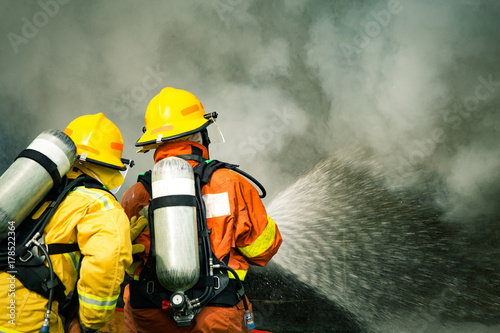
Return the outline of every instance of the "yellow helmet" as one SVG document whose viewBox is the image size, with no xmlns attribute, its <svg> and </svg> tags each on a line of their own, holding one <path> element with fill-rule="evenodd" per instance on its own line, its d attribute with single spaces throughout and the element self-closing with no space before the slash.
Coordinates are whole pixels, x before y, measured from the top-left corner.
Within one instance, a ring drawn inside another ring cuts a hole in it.
<svg viewBox="0 0 500 333">
<path fill-rule="evenodd" d="M 74 120 L 68 125 L 64 131 L 73 141 L 77 148 L 77 159 L 93 163 L 118 170 L 125 170 L 126 168 L 123 162 L 128 160 L 122 160 L 123 146 L 123 139 L 120 131 L 116 125 L 108 119 L 101 113 L 93 115 L 87 115 L 79 117 Z"/>
<path fill-rule="evenodd" d="M 137 152 L 146 152 L 157 147 L 163 142 L 180 138 L 190 135 L 203 130 L 212 123 L 217 113 L 205 114 L 203 106 L 196 96 L 187 91 L 170 87 L 166 87 L 150 101 L 145 114 L 145 126 L 143 130 L 144 133 L 135 145 L 142 148 Z"/>
</svg>

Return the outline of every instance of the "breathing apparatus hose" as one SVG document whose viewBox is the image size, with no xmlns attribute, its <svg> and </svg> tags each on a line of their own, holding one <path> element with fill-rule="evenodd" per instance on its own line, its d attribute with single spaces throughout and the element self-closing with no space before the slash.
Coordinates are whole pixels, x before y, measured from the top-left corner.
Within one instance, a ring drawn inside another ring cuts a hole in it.
<svg viewBox="0 0 500 333">
<path fill-rule="evenodd" d="M 196 197 L 200 208 L 199 213 L 199 226 L 198 228 L 200 233 L 204 233 L 207 232 L 206 217 L 206 211 L 205 206 L 203 200 L 197 198 L 202 198 L 200 182 L 200 178 L 195 174 L 196 189 L 197 193 Z M 206 259 L 210 254 L 210 248 L 209 235 L 206 235 L 206 237 L 202 237 L 202 244 L 201 244 L 203 255 Z M 208 295 L 209 297 L 211 287 L 206 286 L 204 291 L 200 297 L 198 298 L 200 306 L 204 306 L 207 301 L 208 303 Z M 204 266 L 206 276 L 209 276 L 210 270 L 210 264 L 208 260 L 204 260 L 205 265 Z"/>
<path fill-rule="evenodd" d="M 38 231 L 33 238 L 26 244 L 26 247 L 30 247 L 32 243 L 36 245 L 43 253 L 46 258 L 49 268 L 50 275 L 50 280 L 48 281 L 49 285 L 49 295 L 48 299 L 47 310 L 44 316 L 42 327 L 40 329 L 40 333 L 49 333 L 49 325 L 51 310 L 52 305 L 54 297 L 54 289 L 52 285 L 54 278 L 54 272 L 52 263 L 48 252 L 46 248 L 39 242 L 36 240 L 42 235 Z"/>
<path fill-rule="evenodd" d="M 234 167 L 234 170 L 239 173 L 241 174 L 253 182 L 262 192 L 263 193 L 258 195 L 261 199 L 266 197 L 266 191 L 263 185 L 259 182 L 253 177 L 249 174 L 236 167 Z"/>
</svg>

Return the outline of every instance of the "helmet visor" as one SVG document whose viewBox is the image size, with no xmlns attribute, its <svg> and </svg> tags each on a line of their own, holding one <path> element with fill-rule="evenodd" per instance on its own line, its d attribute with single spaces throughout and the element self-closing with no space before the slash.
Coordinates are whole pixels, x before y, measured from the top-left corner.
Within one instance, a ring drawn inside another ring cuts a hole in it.
<svg viewBox="0 0 500 333">
<path fill-rule="evenodd" d="M 221 144 L 225 143 L 225 139 L 222 132 L 219 127 L 217 123 L 215 118 L 212 118 L 212 125 L 207 127 L 208 135 L 210 139 L 210 143 L 213 144 Z"/>
</svg>

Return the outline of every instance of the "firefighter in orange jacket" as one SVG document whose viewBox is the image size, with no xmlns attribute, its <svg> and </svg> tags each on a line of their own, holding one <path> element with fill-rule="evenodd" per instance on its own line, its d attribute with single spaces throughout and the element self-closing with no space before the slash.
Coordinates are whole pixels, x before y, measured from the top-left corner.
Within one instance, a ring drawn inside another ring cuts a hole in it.
<svg viewBox="0 0 500 333">
<path fill-rule="evenodd" d="M 240 280 L 244 281 L 250 264 L 261 266 L 265 266 L 277 251 L 282 241 L 278 227 L 267 214 L 257 190 L 241 175 L 228 169 L 221 168 L 215 171 L 206 185 L 201 188 L 206 209 L 207 227 L 210 231 L 210 242 L 212 250 L 219 260 L 229 257 L 228 265 L 236 272 Z M 193 167 L 209 158 L 208 149 L 209 140 L 206 127 L 213 122 L 210 114 L 205 115 L 202 104 L 194 95 L 186 91 L 167 87 L 151 100 L 146 110 L 144 134 L 137 142 L 136 146 L 143 147 L 137 152 L 145 152 L 155 148 L 154 159 L 155 163 L 168 157 L 182 155 Z M 209 304 L 202 309 L 189 327 L 178 327 L 173 319 L 161 308 L 149 309 L 132 308 L 130 300 L 136 296 L 131 290 L 129 297 L 125 296 L 125 320 L 128 332 L 248 332 L 243 319 L 245 312 L 243 300 L 236 301 L 236 304 Z M 145 224 L 144 209 L 149 203 L 151 197 L 142 182 L 138 182 L 125 192 L 121 203 L 132 222 L 132 228 L 142 228 Z M 136 262 L 126 271 L 137 280 L 150 253 L 150 237 L 149 230 L 144 230 L 135 240 L 135 246 L 143 246 L 144 252 L 139 255 L 143 259 Z M 229 273 L 230 280 L 236 277 Z"/>
<path fill-rule="evenodd" d="M 120 286 L 124 276 L 124 271 L 132 262 L 132 248 L 130 238 L 129 221 L 122 208 L 114 196 L 104 189 L 116 189 L 123 183 L 124 178 L 120 171 L 127 169 L 121 158 L 123 149 L 123 140 L 119 129 L 101 113 L 79 117 L 72 121 L 64 131 L 73 141 L 77 148 L 77 159 L 72 168 L 66 175 L 69 179 L 75 179 L 84 173 L 93 179 L 88 182 L 94 186 L 76 186 L 60 204 L 43 231 L 45 244 L 62 243 L 78 243 L 79 250 L 73 252 L 50 255 L 54 272 L 64 285 L 68 302 L 72 291 L 80 304 L 74 318 L 61 317 L 58 301 L 53 301 L 49 322 L 50 332 L 64 332 L 65 322 L 69 324 L 69 332 L 95 332 L 106 324 L 113 314 L 120 292 Z M 16 313 L 15 319 L 5 323 L 5 316 L 0 317 L 0 332 L 16 333 L 21 332 L 40 332 L 46 310 L 48 299 L 26 288 L 17 278 L 15 282 Z M 8 289 L 8 273 L 0 272 L 0 293 Z M 9 297 L 0 297 L 0 308 L 6 309 Z"/>
</svg>

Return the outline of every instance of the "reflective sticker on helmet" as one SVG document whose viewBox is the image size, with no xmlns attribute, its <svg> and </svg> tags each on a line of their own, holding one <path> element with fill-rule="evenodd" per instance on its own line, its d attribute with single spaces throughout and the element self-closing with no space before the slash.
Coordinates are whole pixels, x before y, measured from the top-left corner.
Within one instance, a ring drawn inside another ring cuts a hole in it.
<svg viewBox="0 0 500 333">
<path fill-rule="evenodd" d="M 200 109 L 198 105 L 196 104 L 182 110 L 181 113 L 184 116 L 186 116 L 199 110 Z"/>
<path fill-rule="evenodd" d="M 124 152 L 123 151 L 123 144 L 116 142 L 111 142 L 111 148 L 117 150 Z"/>
<path fill-rule="evenodd" d="M 206 209 L 206 218 L 225 216 L 230 215 L 230 204 L 229 200 L 228 191 L 223 193 L 211 194 L 206 194 L 202 196 L 205 203 Z"/>
<path fill-rule="evenodd" d="M 90 147 L 86 145 L 80 144 L 76 144 L 77 148 L 88 151 L 89 152 L 98 155 L 100 155 L 100 151 L 91 147 Z"/>
<path fill-rule="evenodd" d="M 151 131 L 151 135 L 155 134 L 159 132 L 168 131 L 172 130 L 174 128 L 173 125 L 164 125 L 166 126 L 162 126 L 155 129 Z"/>
</svg>

